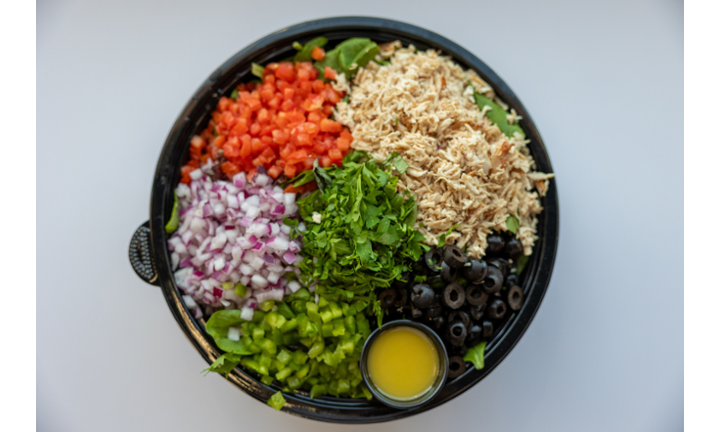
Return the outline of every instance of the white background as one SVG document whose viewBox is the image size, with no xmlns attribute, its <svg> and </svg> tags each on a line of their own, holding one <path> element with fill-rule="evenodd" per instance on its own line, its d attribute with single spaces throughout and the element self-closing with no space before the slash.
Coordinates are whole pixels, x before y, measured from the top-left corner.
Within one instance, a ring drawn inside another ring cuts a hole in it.
<svg viewBox="0 0 720 432">
<path fill-rule="evenodd" d="M 553 280 L 538 315 L 516 348 L 485 380 L 452 402 L 409 419 L 375 426 L 373 430 L 594 431 L 677 431 L 683 428 L 683 3 L 666 1 L 543 2 L 408 2 L 366 1 L 339 7 L 336 2 L 185 2 L 169 1 L 39 1 L 37 14 L 37 429 L 47 431 L 356 430 L 364 427 L 327 425 L 274 412 L 218 377 L 201 375 L 206 365 L 176 325 L 159 290 L 140 281 L 128 266 L 127 246 L 134 229 L 148 218 L 150 189 L 157 156 L 176 115 L 209 73 L 242 47 L 275 30 L 312 18 L 345 15 L 375 15 L 420 25 L 454 40 L 484 60 L 509 84 L 527 107 L 545 140 L 556 173 L 561 209 L 560 243 Z"/>
</svg>

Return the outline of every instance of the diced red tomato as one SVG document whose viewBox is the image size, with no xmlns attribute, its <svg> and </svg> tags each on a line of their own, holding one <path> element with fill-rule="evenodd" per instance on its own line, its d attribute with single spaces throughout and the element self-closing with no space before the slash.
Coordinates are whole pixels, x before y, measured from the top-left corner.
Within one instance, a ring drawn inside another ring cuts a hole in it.
<svg viewBox="0 0 720 432">
<path fill-rule="evenodd" d="M 320 122 L 320 130 L 324 132 L 336 133 L 340 133 L 342 130 L 342 124 L 333 120 L 329 119 L 322 119 Z"/>
<path fill-rule="evenodd" d="M 325 66 L 324 73 L 324 77 L 327 79 L 332 80 L 336 80 L 337 78 L 337 72 L 333 69 L 328 66 Z"/>
<path fill-rule="evenodd" d="M 282 62 L 268 64 L 265 68 L 262 84 L 242 84 L 237 87 L 238 98 L 234 100 L 226 97 L 221 97 L 206 129 L 191 139 L 190 148 L 190 159 L 181 171 L 181 182 L 190 183 L 189 173 L 211 159 L 217 159 L 220 148 L 227 160 L 220 167 L 229 178 L 244 170 L 251 176 L 255 174 L 258 166 L 264 166 L 271 177 L 276 178 L 283 174 L 291 178 L 312 167 L 316 158 L 323 167 L 339 165 L 353 140 L 351 133 L 339 123 L 328 118 L 332 115 L 334 106 L 345 95 L 334 90 L 330 84 L 318 79 L 318 72 L 310 62 Z M 314 60 L 324 59 L 325 51 L 316 46 L 311 55 Z M 324 75 L 326 79 L 336 79 L 338 73 L 330 68 L 325 68 Z M 301 192 L 314 190 L 317 186 L 313 183 L 296 189 Z"/>
<path fill-rule="evenodd" d="M 277 165 L 273 165 L 269 170 L 268 168 L 268 175 L 274 179 L 276 179 L 283 171 L 284 170 Z"/>
<path fill-rule="evenodd" d="M 317 46 L 315 46 L 311 52 L 311 56 L 314 60 L 319 61 L 323 60 L 325 56 L 325 52 L 321 47 Z"/>
</svg>

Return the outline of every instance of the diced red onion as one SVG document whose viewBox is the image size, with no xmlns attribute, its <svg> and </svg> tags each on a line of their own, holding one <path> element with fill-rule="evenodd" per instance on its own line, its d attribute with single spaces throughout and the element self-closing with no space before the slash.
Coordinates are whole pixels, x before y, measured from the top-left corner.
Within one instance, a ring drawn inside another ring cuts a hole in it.
<svg viewBox="0 0 720 432">
<path fill-rule="evenodd" d="M 244 189 L 246 184 L 246 180 L 245 173 L 237 173 L 233 178 L 233 185 L 236 187 L 241 190 Z"/>
<path fill-rule="evenodd" d="M 189 295 L 183 295 L 182 298 L 184 302 L 188 309 L 195 309 L 197 306 L 197 304 L 193 298 Z"/>
<path fill-rule="evenodd" d="M 176 283 L 189 299 L 185 304 L 190 309 L 190 301 L 195 301 L 194 316 L 201 317 L 222 308 L 241 307 L 250 319 L 258 299 L 281 300 L 284 294 L 291 291 L 283 275 L 289 272 L 300 272 L 294 265 L 299 261 L 299 244 L 288 239 L 292 229 L 282 223 L 282 216 L 296 217 L 295 194 L 285 194 L 281 188 L 271 185 L 272 180 L 260 169 L 250 183 L 244 173 L 234 176 L 232 184 L 225 181 L 212 181 L 205 172 L 213 167 L 210 163 L 192 172 L 190 185 L 181 184 L 175 189 L 181 211 L 181 225 L 168 241 L 172 266 L 179 269 L 175 274 Z M 229 280 L 252 287 L 242 299 L 232 290 L 222 290 L 220 284 Z"/>
<path fill-rule="evenodd" d="M 191 179 L 194 180 L 198 180 L 202 177 L 203 173 L 202 172 L 199 168 L 194 170 L 189 174 Z"/>
<path fill-rule="evenodd" d="M 295 262 L 296 258 L 295 254 L 294 254 L 290 252 L 287 252 L 283 254 L 283 258 L 286 263 L 288 264 L 292 264 Z"/>
<path fill-rule="evenodd" d="M 254 308 L 248 307 L 244 307 L 241 309 L 241 313 L 240 318 L 246 321 L 251 321 L 253 317 L 254 313 Z"/>
<path fill-rule="evenodd" d="M 292 280 L 294 281 L 289 281 L 287 286 L 289 290 L 293 293 L 297 292 L 301 287 L 301 285 L 299 282 Z"/>
</svg>

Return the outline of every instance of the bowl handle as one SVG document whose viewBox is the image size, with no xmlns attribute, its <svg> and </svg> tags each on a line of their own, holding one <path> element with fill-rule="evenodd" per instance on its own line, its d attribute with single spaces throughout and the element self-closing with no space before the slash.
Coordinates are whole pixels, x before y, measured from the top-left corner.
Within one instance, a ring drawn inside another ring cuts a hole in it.
<svg viewBox="0 0 720 432">
<path fill-rule="evenodd" d="M 158 275 L 155 265 L 150 239 L 150 234 L 149 221 L 145 221 L 135 232 L 132 237 L 129 247 L 129 258 L 131 265 L 138 276 L 147 283 L 157 286 L 160 286 Z"/>
</svg>

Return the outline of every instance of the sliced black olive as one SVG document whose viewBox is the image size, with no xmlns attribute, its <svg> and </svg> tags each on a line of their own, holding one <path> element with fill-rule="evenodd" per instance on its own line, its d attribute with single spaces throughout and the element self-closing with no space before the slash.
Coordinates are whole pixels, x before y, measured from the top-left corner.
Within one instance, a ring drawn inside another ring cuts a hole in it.
<svg viewBox="0 0 720 432">
<path fill-rule="evenodd" d="M 505 286 L 510 287 L 517 285 L 519 285 L 519 279 L 518 275 L 514 273 L 510 273 L 506 278 L 505 276 L 504 284 Z"/>
<path fill-rule="evenodd" d="M 408 288 L 412 286 L 414 276 L 409 272 L 405 272 L 401 274 L 401 276 L 394 282 L 393 286 L 399 290 Z"/>
<path fill-rule="evenodd" d="M 507 307 L 504 301 L 500 299 L 495 299 L 497 300 L 492 301 L 488 307 L 488 317 L 491 319 L 502 319 L 507 311 Z"/>
<path fill-rule="evenodd" d="M 467 312 L 460 310 L 455 310 L 448 314 L 447 322 L 452 323 L 456 321 L 461 321 L 467 327 L 465 328 L 469 328 L 471 324 L 470 317 Z"/>
<path fill-rule="evenodd" d="M 513 266 L 509 260 L 505 258 L 501 257 L 497 259 L 501 262 L 504 267 L 503 272 L 503 276 L 506 277 L 510 274 Z"/>
<path fill-rule="evenodd" d="M 473 324 L 473 325 L 469 327 L 468 333 L 467 337 L 469 342 L 468 345 L 473 346 L 476 344 L 473 342 L 477 342 L 482 336 L 483 331 L 482 326 L 477 324 Z"/>
<path fill-rule="evenodd" d="M 429 285 L 432 289 L 438 290 L 443 288 L 447 285 L 443 280 L 442 276 L 438 274 L 433 274 L 435 275 L 429 275 L 426 280 L 425 283 Z"/>
<path fill-rule="evenodd" d="M 413 306 L 411 308 L 411 317 L 416 320 L 421 318 L 423 316 L 423 312 L 419 309 Z"/>
<path fill-rule="evenodd" d="M 433 290 L 426 284 L 422 283 L 420 284 L 416 284 L 412 289 L 411 300 L 414 305 L 418 308 L 424 309 L 430 306 L 434 302 L 435 298 L 435 294 Z"/>
<path fill-rule="evenodd" d="M 488 338 L 492 336 L 493 332 L 493 325 L 491 321 L 484 321 L 482 324 L 483 334 L 483 338 Z"/>
<path fill-rule="evenodd" d="M 508 240 L 505 243 L 503 251 L 506 256 L 512 258 L 516 257 L 522 253 L 523 249 L 522 244 L 515 238 L 513 237 Z"/>
<path fill-rule="evenodd" d="M 442 250 L 438 248 L 433 248 L 427 251 L 423 257 L 423 262 L 427 268 L 431 273 L 440 273 L 440 265 L 442 262 Z"/>
<path fill-rule="evenodd" d="M 449 323 L 447 327 L 448 339 L 451 345 L 457 346 L 461 346 L 464 342 L 467 335 L 467 328 L 462 321 L 456 321 L 452 323 Z"/>
<path fill-rule="evenodd" d="M 466 254 L 458 247 L 454 245 L 446 245 L 444 249 L 443 256 L 443 262 L 447 263 L 451 267 L 457 269 L 463 266 L 467 262 L 468 258 Z"/>
<path fill-rule="evenodd" d="M 484 291 L 489 294 L 496 293 L 500 291 L 503 285 L 503 276 L 501 270 L 493 266 L 488 266 L 487 273 L 484 282 L 482 286 Z"/>
<path fill-rule="evenodd" d="M 432 248 L 431 250 L 425 253 L 424 257 L 425 265 L 431 272 L 438 273 L 441 271 L 441 266 L 443 255 L 441 249 L 437 248 Z"/>
<path fill-rule="evenodd" d="M 475 306 L 483 304 L 487 301 L 488 295 L 484 292 L 483 292 L 482 288 L 476 285 L 472 285 L 466 289 L 466 302 L 471 305 Z"/>
<path fill-rule="evenodd" d="M 458 355 L 462 357 L 463 356 L 467 353 L 468 349 L 467 345 L 465 344 L 464 344 L 460 346 L 452 346 L 451 344 L 449 351 L 449 355 Z"/>
<path fill-rule="evenodd" d="M 471 306 L 469 309 L 469 313 L 472 319 L 476 321 L 480 321 L 484 313 L 487 306 L 487 303 L 483 303 L 475 306 Z"/>
<path fill-rule="evenodd" d="M 464 359 L 460 356 L 454 356 L 449 358 L 449 362 L 448 366 L 449 370 L 448 374 L 448 378 L 455 378 L 463 374 L 466 370 L 466 363 Z"/>
<path fill-rule="evenodd" d="M 504 278 L 510 273 L 510 269 L 511 265 L 506 259 L 498 257 L 499 258 L 491 258 L 487 260 L 488 265 L 499 269 L 502 273 Z"/>
<path fill-rule="evenodd" d="M 440 274 L 443 281 L 447 283 L 455 282 L 459 271 L 457 268 L 450 267 L 447 263 L 443 261 L 441 265 L 441 270 Z"/>
<path fill-rule="evenodd" d="M 385 309 L 389 309 L 394 306 L 399 295 L 397 290 L 393 288 L 389 288 L 384 290 L 379 294 L 378 299 L 380 302 L 381 307 Z"/>
<path fill-rule="evenodd" d="M 510 287 L 507 296 L 508 305 L 511 310 L 515 311 L 519 310 L 522 305 L 523 299 L 523 293 L 521 288 L 517 285 Z"/>
<path fill-rule="evenodd" d="M 432 306 L 425 309 L 424 313 L 424 317 L 428 319 L 431 319 L 440 316 L 442 312 L 442 307 L 439 305 L 435 306 Z"/>
<path fill-rule="evenodd" d="M 487 271 L 487 266 L 486 262 L 478 259 L 470 259 L 463 267 L 461 272 L 462 276 L 468 280 L 469 282 L 478 284 L 485 278 Z"/>
<path fill-rule="evenodd" d="M 487 241 L 488 245 L 486 249 L 486 254 L 492 255 L 496 255 L 502 252 L 504 248 L 505 244 L 503 237 L 498 234 L 494 233 L 487 236 Z"/>
<path fill-rule="evenodd" d="M 455 281 L 456 282 L 461 285 L 461 286 L 466 287 L 469 285 L 469 281 L 461 276 L 458 276 Z"/>
<path fill-rule="evenodd" d="M 452 309 L 457 309 L 461 307 L 465 301 L 465 291 L 463 287 L 456 283 L 451 283 L 443 290 L 442 297 L 442 301 L 445 306 Z"/>
<path fill-rule="evenodd" d="M 442 329 L 445 324 L 445 318 L 441 315 L 435 317 L 431 319 L 430 324 L 431 322 L 431 326 L 434 330 L 439 331 Z"/>
</svg>

